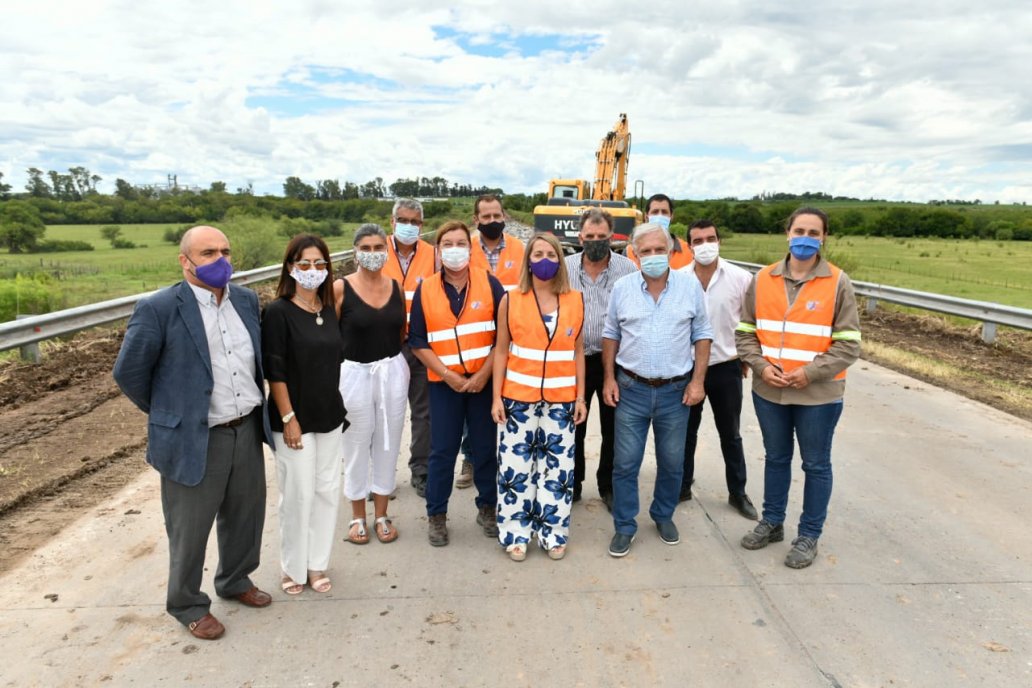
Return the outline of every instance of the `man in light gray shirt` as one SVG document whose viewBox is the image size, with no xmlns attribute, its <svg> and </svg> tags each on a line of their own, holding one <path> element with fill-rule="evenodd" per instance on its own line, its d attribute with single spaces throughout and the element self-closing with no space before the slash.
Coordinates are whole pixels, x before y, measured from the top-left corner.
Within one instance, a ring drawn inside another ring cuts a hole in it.
<svg viewBox="0 0 1032 688">
<path fill-rule="evenodd" d="M 615 409 L 602 402 L 603 373 L 602 360 L 602 334 L 610 296 L 614 285 L 619 278 L 637 271 L 637 266 L 629 259 L 612 251 L 609 247 L 613 232 L 613 217 L 607 212 L 597 208 L 592 208 L 580 216 L 579 237 L 583 251 L 566 257 L 566 265 L 572 289 L 582 291 L 584 304 L 585 401 L 590 412 L 593 397 L 597 395 L 602 442 L 596 476 L 599 495 L 608 508 L 612 508 L 612 483 Z M 580 501 L 582 493 L 582 484 L 585 478 L 585 439 L 587 422 L 576 426 L 575 441 L 575 481 L 573 501 Z"/>
</svg>

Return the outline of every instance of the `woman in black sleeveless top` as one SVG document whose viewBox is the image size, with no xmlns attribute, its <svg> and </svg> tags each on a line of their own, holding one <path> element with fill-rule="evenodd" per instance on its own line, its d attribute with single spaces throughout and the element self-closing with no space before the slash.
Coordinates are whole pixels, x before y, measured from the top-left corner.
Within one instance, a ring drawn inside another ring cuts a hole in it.
<svg viewBox="0 0 1032 688">
<path fill-rule="evenodd" d="M 348 541 L 361 545 L 370 541 L 366 526 L 366 496 L 372 493 L 375 513 L 374 531 L 381 542 L 393 542 L 399 534 L 387 515 L 388 499 L 396 487 L 395 476 L 408 394 L 409 368 L 400 350 L 406 327 L 405 301 L 396 282 L 381 273 L 387 257 L 387 236 L 376 224 L 364 224 L 356 232 L 354 242 L 357 271 L 346 278 L 335 282 L 334 287 L 341 311 L 341 331 L 344 349 L 340 378 L 341 395 L 348 412 L 349 428 L 342 441 L 345 473 L 344 496 L 352 502 L 353 519 L 349 523 Z"/>
</svg>

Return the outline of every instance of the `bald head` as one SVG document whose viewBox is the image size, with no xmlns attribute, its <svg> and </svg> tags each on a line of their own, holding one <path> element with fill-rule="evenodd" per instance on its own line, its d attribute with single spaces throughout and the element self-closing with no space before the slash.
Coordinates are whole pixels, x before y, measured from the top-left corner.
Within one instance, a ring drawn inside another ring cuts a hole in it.
<svg viewBox="0 0 1032 688">
<path fill-rule="evenodd" d="M 219 229 L 209 226 L 196 226 L 186 231 L 181 239 L 179 260 L 185 280 L 193 284 L 205 288 L 209 288 L 196 275 L 196 268 L 215 262 L 221 257 L 230 260 L 230 247 L 228 239 Z"/>
<path fill-rule="evenodd" d="M 193 244 L 206 241 L 218 241 L 220 240 L 228 245 L 228 240 L 223 232 L 213 226 L 194 226 L 189 229 L 183 234 L 180 244 L 180 253 L 189 256 Z"/>
</svg>

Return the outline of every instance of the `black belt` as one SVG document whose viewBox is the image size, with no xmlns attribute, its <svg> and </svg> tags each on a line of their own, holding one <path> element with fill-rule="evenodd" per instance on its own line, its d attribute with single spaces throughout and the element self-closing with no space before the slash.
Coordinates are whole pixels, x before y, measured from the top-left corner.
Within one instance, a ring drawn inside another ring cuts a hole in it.
<svg viewBox="0 0 1032 688">
<path fill-rule="evenodd" d="M 689 374 L 684 374 L 679 376 L 668 378 L 649 378 L 638 375 L 627 369 L 621 369 L 623 373 L 634 380 L 652 387 L 660 387 L 669 384 L 682 381 L 689 378 Z"/>
<path fill-rule="evenodd" d="M 245 422 L 254 412 L 253 410 L 245 415 L 229 421 L 213 426 L 215 428 L 234 428 L 239 426 Z"/>
</svg>

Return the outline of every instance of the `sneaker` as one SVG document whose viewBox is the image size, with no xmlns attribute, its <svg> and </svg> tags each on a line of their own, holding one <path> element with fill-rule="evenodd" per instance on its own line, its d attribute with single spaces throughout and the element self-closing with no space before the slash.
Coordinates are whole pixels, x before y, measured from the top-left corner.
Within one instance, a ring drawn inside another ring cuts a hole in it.
<svg viewBox="0 0 1032 688">
<path fill-rule="evenodd" d="M 492 506 L 482 506 L 478 508 L 478 514 L 476 518 L 477 525 L 481 526 L 486 537 L 497 538 L 499 533 L 496 518 L 496 507 Z"/>
<path fill-rule="evenodd" d="M 425 498 L 425 494 L 427 481 L 427 476 L 422 474 L 415 474 L 411 476 L 410 483 L 419 498 Z"/>
<path fill-rule="evenodd" d="M 631 535 L 619 533 L 615 533 L 611 541 L 609 548 L 609 554 L 614 557 L 619 558 L 628 554 L 630 550 L 632 542 L 634 541 L 635 535 Z"/>
<path fill-rule="evenodd" d="M 740 495 L 729 495 L 728 503 L 740 513 L 743 517 L 754 521 L 758 519 L 758 514 L 750 498 L 745 494 Z"/>
<path fill-rule="evenodd" d="M 753 550 L 757 550 L 762 548 L 773 542 L 781 542 L 784 538 L 784 529 L 782 524 L 774 525 L 762 519 L 751 532 L 746 534 L 741 540 L 741 546 L 746 549 Z"/>
<path fill-rule="evenodd" d="M 429 516 L 429 521 L 428 540 L 431 545 L 437 547 L 445 546 L 449 544 L 449 537 L 447 527 L 447 517 L 446 512 Z"/>
<path fill-rule="evenodd" d="M 797 569 L 806 568 L 812 564 L 817 555 L 818 549 L 818 543 L 817 539 L 805 536 L 801 536 L 793 540 L 791 549 L 785 559 L 785 565 L 791 568 Z"/>
<path fill-rule="evenodd" d="M 455 487 L 459 489 L 465 489 L 471 487 L 473 483 L 473 466 L 471 461 L 463 459 L 460 474 L 455 483 Z"/>
<path fill-rule="evenodd" d="M 676 545 L 680 542 L 678 529 L 672 521 L 670 522 L 656 522 L 656 526 L 662 541 L 668 545 Z"/>
</svg>

